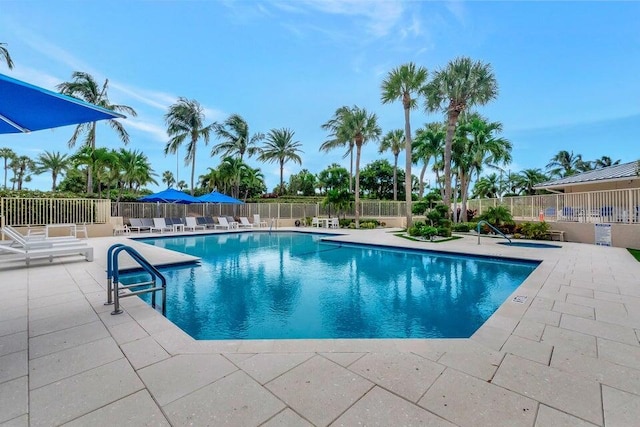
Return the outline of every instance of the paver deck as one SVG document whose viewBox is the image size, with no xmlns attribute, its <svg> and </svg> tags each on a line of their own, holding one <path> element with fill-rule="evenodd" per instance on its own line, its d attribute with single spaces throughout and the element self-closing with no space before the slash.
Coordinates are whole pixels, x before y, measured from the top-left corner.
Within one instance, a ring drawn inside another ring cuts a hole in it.
<svg viewBox="0 0 640 427">
<path fill-rule="evenodd" d="M 89 242 L 95 249 L 94 263 L 71 257 L 36 261 L 28 268 L 22 263 L 0 263 L 0 425 L 125 425 L 338 426 L 366 425 L 491 426 L 636 426 L 640 415 L 640 264 L 624 249 L 562 242 L 562 249 L 515 248 L 496 244 L 497 240 L 468 237 L 444 243 L 414 242 L 394 236 L 387 230 L 339 230 L 344 241 L 541 260 L 540 266 L 470 339 L 196 341 L 137 298 L 122 299 L 123 315 L 111 316 L 111 306 L 104 306 L 106 249 L 115 242 L 130 242 L 155 264 L 188 262 L 192 257 L 131 241 L 124 237 L 93 238 Z M 511 300 L 515 295 L 527 297 L 523 305 Z"/>
</svg>

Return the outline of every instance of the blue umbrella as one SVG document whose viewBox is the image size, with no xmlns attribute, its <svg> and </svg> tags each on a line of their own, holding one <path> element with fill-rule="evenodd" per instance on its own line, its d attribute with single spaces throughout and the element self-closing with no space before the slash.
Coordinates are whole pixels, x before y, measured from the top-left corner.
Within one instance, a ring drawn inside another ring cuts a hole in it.
<svg viewBox="0 0 640 427">
<path fill-rule="evenodd" d="M 211 193 L 198 197 L 199 202 L 212 203 L 216 203 L 237 204 L 243 204 L 243 202 L 239 200 L 216 191 L 211 192 Z"/>
<path fill-rule="evenodd" d="M 0 73 L 0 134 L 19 133 L 26 133 L 39 130 L 106 119 L 124 118 L 124 115 L 84 102 L 75 98 L 56 93 L 4 75 Z"/>
<path fill-rule="evenodd" d="M 139 201 L 144 202 L 153 202 L 172 203 L 185 204 L 198 203 L 202 203 L 198 198 L 172 188 L 165 189 L 166 190 L 140 198 Z"/>
</svg>

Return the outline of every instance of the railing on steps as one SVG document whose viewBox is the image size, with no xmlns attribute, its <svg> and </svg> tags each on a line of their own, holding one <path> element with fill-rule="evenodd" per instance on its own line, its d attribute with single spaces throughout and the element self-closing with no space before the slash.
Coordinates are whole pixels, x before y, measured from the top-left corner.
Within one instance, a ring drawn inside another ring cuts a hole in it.
<svg viewBox="0 0 640 427">
<path fill-rule="evenodd" d="M 162 314 L 166 316 L 166 278 L 138 252 L 130 246 L 119 243 L 111 246 L 107 252 L 107 301 L 105 305 L 114 305 L 114 309 L 111 314 L 116 315 L 123 312 L 120 308 L 119 299 L 126 297 L 148 293 L 151 293 L 151 305 L 155 310 L 156 306 L 156 291 L 162 291 Z M 150 274 L 152 280 L 143 282 L 138 282 L 126 285 L 120 285 L 120 275 L 118 257 L 121 252 L 126 252 L 138 263 L 143 270 Z M 145 287 L 147 288 L 131 291 L 127 293 L 120 294 L 120 290 L 134 288 Z M 161 284 L 157 285 L 159 279 Z"/>
</svg>

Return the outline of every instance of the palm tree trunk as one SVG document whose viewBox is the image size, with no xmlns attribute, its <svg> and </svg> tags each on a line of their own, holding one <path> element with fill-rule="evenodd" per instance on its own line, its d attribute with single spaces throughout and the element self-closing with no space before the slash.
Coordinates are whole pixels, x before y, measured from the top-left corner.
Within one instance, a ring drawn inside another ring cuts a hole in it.
<svg viewBox="0 0 640 427">
<path fill-rule="evenodd" d="M 407 101 L 404 105 L 405 127 L 405 181 L 406 218 L 406 224 L 407 230 L 412 224 L 412 177 L 411 173 L 412 159 L 412 143 L 410 121 L 410 106 Z"/>
<path fill-rule="evenodd" d="M 191 182 L 190 189 L 190 193 L 193 197 L 194 193 L 194 177 L 195 171 L 196 151 L 196 141 L 194 141 L 192 145 L 193 146 L 192 159 L 192 166 L 191 177 L 190 184 Z"/>
<path fill-rule="evenodd" d="M 6 191 L 7 187 L 7 159 L 5 156 L 4 161 L 4 188 Z"/>
<path fill-rule="evenodd" d="M 91 150 L 91 154 L 92 162 L 94 157 L 95 149 L 96 124 L 96 122 L 91 123 L 91 128 L 89 132 L 89 138 Z M 93 192 L 93 166 L 90 161 L 87 167 L 88 172 L 87 179 L 87 194 L 92 196 Z"/>
<path fill-rule="evenodd" d="M 394 165 L 393 184 L 393 200 L 397 202 L 397 169 L 398 155 L 394 155 Z"/>
<path fill-rule="evenodd" d="M 451 183 L 452 185 L 451 166 L 452 142 L 454 135 L 456 125 L 460 112 L 450 107 L 448 115 L 447 131 L 445 140 L 444 161 L 444 177 L 445 181 L 443 202 L 447 209 L 451 209 L 452 191 Z"/>
<path fill-rule="evenodd" d="M 463 183 L 462 194 L 462 218 L 463 222 L 468 222 L 467 208 L 468 194 L 468 190 L 470 185 L 471 177 L 471 173 Z"/>
<path fill-rule="evenodd" d="M 353 147 L 351 147 L 350 152 L 350 163 L 349 182 L 349 191 L 352 192 L 353 192 L 353 184 L 352 180 L 353 174 Z"/>
<path fill-rule="evenodd" d="M 55 191 L 57 178 L 57 174 L 54 172 L 52 172 L 52 191 Z"/>
<path fill-rule="evenodd" d="M 283 173 L 284 163 L 281 159 L 280 164 L 280 184 L 278 192 L 278 195 L 282 195 L 283 189 Z"/>
<path fill-rule="evenodd" d="M 425 161 L 422 168 L 420 173 L 419 184 L 419 196 L 420 200 L 423 197 L 424 193 L 424 176 L 426 172 L 426 170 L 428 166 L 428 162 L 426 161 Z"/>
<path fill-rule="evenodd" d="M 356 229 L 359 229 L 360 207 L 359 208 L 360 198 L 359 192 L 360 190 L 359 180 L 360 170 L 359 170 L 361 151 L 361 144 L 356 144 L 357 150 L 356 154 L 355 175 L 355 219 Z"/>
</svg>

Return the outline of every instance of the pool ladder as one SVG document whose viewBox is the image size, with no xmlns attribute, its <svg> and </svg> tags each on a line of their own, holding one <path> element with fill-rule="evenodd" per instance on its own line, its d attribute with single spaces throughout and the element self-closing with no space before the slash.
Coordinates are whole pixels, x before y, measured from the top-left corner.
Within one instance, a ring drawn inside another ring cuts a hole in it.
<svg viewBox="0 0 640 427">
<path fill-rule="evenodd" d="M 155 310 L 156 306 L 156 291 L 162 291 L 162 314 L 166 316 L 166 278 L 138 252 L 129 246 L 119 243 L 111 246 L 107 252 L 107 301 L 104 305 L 114 305 L 114 310 L 110 313 L 114 316 L 123 312 L 120 308 L 120 298 L 149 293 L 151 293 L 151 305 Z M 118 257 L 121 252 L 127 252 L 151 277 L 151 281 L 139 282 L 126 285 L 120 285 L 119 280 L 120 273 L 118 262 Z M 144 287 L 146 288 L 120 294 L 120 290 L 139 287 Z M 160 285 L 157 284 L 159 279 Z"/>
<path fill-rule="evenodd" d="M 510 238 L 496 228 L 490 224 L 485 220 L 482 220 L 478 222 L 477 227 L 478 241 L 478 245 L 480 245 L 480 227 L 483 223 L 487 225 L 497 233 L 501 235 L 503 237 L 508 240 L 509 244 L 511 244 L 512 243 Z"/>
</svg>

